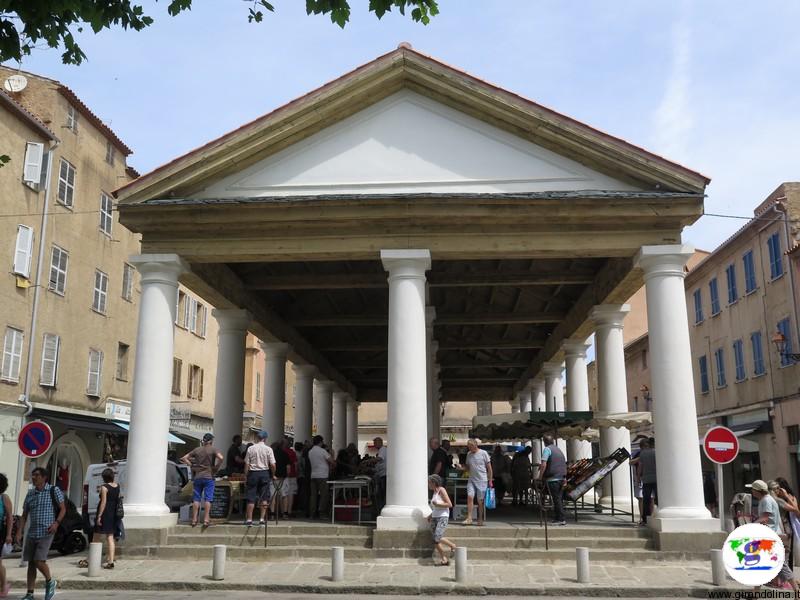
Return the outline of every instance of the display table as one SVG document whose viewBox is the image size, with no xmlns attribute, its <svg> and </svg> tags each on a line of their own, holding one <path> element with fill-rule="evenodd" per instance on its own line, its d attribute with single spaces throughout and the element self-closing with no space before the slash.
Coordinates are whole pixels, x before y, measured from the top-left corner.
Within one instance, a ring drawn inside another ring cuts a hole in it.
<svg viewBox="0 0 800 600">
<path fill-rule="evenodd" d="M 352 504 L 337 504 L 338 492 L 342 492 L 343 501 L 347 502 L 348 490 L 357 490 L 358 496 L 357 513 L 358 517 L 356 522 L 362 524 L 362 501 L 365 496 L 364 491 L 368 498 L 368 493 L 370 481 L 366 479 L 342 479 L 326 481 L 330 487 L 331 508 L 331 524 L 335 522 L 336 508 L 345 508 L 352 509 L 357 507 Z"/>
</svg>

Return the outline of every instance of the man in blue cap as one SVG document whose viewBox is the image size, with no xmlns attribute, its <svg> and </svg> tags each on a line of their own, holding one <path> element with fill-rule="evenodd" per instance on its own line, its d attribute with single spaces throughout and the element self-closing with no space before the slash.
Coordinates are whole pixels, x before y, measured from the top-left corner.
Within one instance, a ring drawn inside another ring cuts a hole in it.
<svg viewBox="0 0 800 600">
<path fill-rule="evenodd" d="M 266 431 L 262 430 L 257 433 L 258 442 L 248 448 L 245 456 L 244 469 L 246 480 L 246 496 L 247 502 L 245 526 L 251 526 L 254 508 L 256 501 L 260 501 L 260 526 L 266 523 L 267 509 L 270 498 L 270 483 L 276 479 L 276 463 L 273 451 L 266 443 L 268 436 Z"/>
</svg>

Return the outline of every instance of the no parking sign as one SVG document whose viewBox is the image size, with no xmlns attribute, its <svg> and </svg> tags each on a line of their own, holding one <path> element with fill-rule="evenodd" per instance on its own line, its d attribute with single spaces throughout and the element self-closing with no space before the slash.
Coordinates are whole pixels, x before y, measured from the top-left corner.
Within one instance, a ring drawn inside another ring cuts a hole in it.
<svg viewBox="0 0 800 600">
<path fill-rule="evenodd" d="M 53 435 L 50 426 L 41 421 L 33 421 L 23 427 L 18 436 L 18 446 L 23 455 L 29 458 L 35 458 L 40 456 L 48 451 L 53 441 Z"/>
</svg>

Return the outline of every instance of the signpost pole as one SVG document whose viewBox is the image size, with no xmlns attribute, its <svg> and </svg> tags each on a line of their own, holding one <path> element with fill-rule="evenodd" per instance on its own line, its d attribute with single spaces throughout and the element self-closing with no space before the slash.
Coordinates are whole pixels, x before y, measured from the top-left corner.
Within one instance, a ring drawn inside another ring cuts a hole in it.
<svg viewBox="0 0 800 600">
<path fill-rule="evenodd" d="M 717 466 L 717 479 L 718 491 L 717 495 L 718 513 L 720 521 L 720 527 L 722 531 L 726 531 L 725 513 L 723 491 L 724 490 L 723 483 L 723 465 L 718 463 Z"/>
</svg>

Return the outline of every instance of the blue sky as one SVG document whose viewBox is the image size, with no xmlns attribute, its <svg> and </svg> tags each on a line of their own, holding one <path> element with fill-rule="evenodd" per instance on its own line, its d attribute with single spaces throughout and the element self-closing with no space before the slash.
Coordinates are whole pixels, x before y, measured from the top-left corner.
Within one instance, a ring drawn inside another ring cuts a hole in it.
<svg viewBox="0 0 800 600">
<path fill-rule="evenodd" d="M 795 28 L 800 19 L 800 3 L 793 0 L 750 3 L 717 0 L 523 1 L 440 0 L 441 13 L 426 27 L 394 14 L 379 21 L 366 11 L 367 0 L 353 0 L 353 21 L 342 31 L 324 16 L 308 17 L 300 0 L 277 0 L 275 14 L 268 14 L 261 25 L 246 22 L 248 2 L 196 0 L 192 11 L 170 19 L 165 2 L 144 4 L 157 23 L 144 32 L 107 31 L 78 37 L 90 60 L 79 67 L 60 65 L 60 52 L 43 48 L 24 60 L 21 68 L 59 79 L 68 85 L 136 151 L 129 161 L 142 173 L 286 102 L 407 41 L 420 50 L 471 73 L 713 177 L 705 211 L 750 216 L 754 207 L 782 181 L 800 179 L 800 39 Z M 710 250 L 741 226 L 743 221 L 705 217 L 685 232 L 684 240 Z"/>
</svg>

